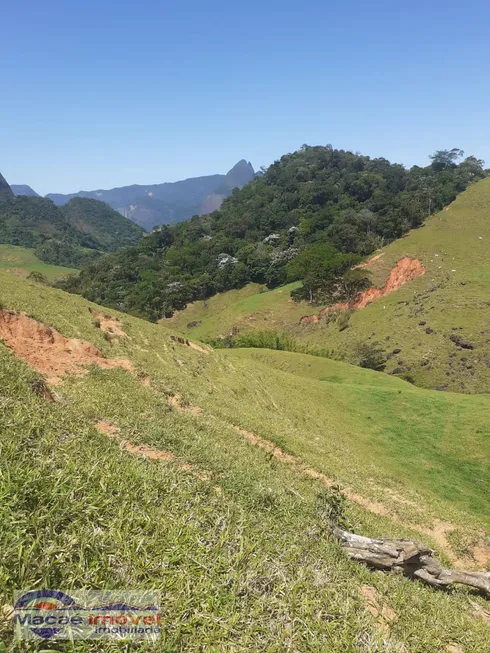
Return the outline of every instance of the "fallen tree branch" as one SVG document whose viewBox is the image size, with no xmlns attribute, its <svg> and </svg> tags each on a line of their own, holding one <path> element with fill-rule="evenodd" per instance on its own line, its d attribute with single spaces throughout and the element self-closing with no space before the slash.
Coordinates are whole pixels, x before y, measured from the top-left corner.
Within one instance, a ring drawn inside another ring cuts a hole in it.
<svg viewBox="0 0 490 653">
<path fill-rule="evenodd" d="M 438 561 L 433 557 L 434 551 L 428 547 L 412 540 L 380 538 L 376 539 L 360 536 L 338 528 L 333 528 L 333 534 L 349 557 L 364 563 L 371 567 L 381 570 L 401 573 L 411 579 L 418 579 L 433 587 L 440 588 L 446 588 L 454 584 L 459 584 L 473 587 L 490 599 L 490 573 L 452 570 L 442 568 Z"/>
</svg>

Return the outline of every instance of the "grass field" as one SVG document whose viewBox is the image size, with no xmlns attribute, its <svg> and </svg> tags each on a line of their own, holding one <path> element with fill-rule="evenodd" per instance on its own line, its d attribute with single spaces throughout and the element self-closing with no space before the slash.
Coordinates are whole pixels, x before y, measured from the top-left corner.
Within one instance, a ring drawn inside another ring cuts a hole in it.
<svg viewBox="0 0 490 653">
<path fill-rule="evenodd" d="M 39 260 L 32 249 L 8 245 L 0 245 L 0 269 L 6 269 L 20 276 L 27 276 L 32 272 L 40 272 L 50 281 L 78 272 L 75 269 L 46 264 Z"/>
<path fill-rule="evenodd" d="M 360 534 L 415 537 L 435 546 L 446 562 L 478 567 L 474 544 L 483 550 L 490 525 L 489 424 L 490 397 L 425 391 L 392 377 L 324 359 L 286 352 L 196 349 L 172 339 L 173 331 L 112 311 L 124 336 L 106 335 L 88 308 L 108 313 L 83 299 L 0 272 L 0 300 L 4 309 L 23 311 L 68 337 L 88 340 L 110 358 L 130 361 L 134 372 L 91 366 L 84 375 L 68 375 L 52 388 L 53 403 L 39 395 L 39 374 L 0 344 L 0 523 L 0 603 L 9 605 L 15 588 L 157 588 L 163 590 L 163 651 L 375 651 L 444 652 L 457 645 L 464 651 L 490 651 L 488 624 L 475 614 L 474 604 L 486 605 L 484 600 L 464 590 L 443 594 L 398 576 L 376 575 L 346 558 L 329 536 L 323 514 L 326 491 L 321 481 L 304 473 L 306 467 L 321 472 L 345 488 L 345 523 Z M 251 443 L 243 433 L 271 441 L 297 460 L 294 465 Z M 370 586 L 381 606 L 389 606 L 390 619 L 376 616 L 363 595 L 363 586 Z M 86 642 L 75 650 L 116 650 L 118 646 Z M 0 624 L 1 638 L 10 643 L 11 625 L 5 618 Z M 96 428 L 103 421 L 117 435 L 110 438 Z M 152 460 L 147 451 L 165 452 L 166 460 Z M 146 456 L 135 455 L 137 445 L 146 446 Z M 73 650 L 57 643 L 58 650 Z"/>
<path fill-rule="evenodd" d="M 300 284 L 293 283 L 268 292 L 266 287 L 256 284 L 249 284 L 241 289 L 218 294 L 205 301 L 199 301 L 191 304 L 184 310 L 178 312 L 171 318 L 161 320 L 162 325 L 190 334 L 194 337 L 203 340 L 229 334 L 235 326 L 244 332 L 251 328 L 264 329 L 292 327 L 291 320 L 296 324 L 308 308 L 306 304 L 296 304 L 290 300 L 290 292 Z M 187 325 L 198 322 L 195 326 L 188 327 Z"/>
<path fill-rule="evenodd" d="M 490 178 L 471 186 L 443 211 L 429 219 L 424 226 L 378 252 L 381 256 L 370 266 L 375 287 L 382 287 L 395 263 L 405 256 L 421 259 L 425 270 L 425 275 L 402 286 L 399 290 L 353 314 L 350 319 L 348 328 L 340 331 L 337 322 L 329 323 L 324 318 L 315 324 L 299 325 L 300 316 L 318 313 L 321 308 L 290 303 L 288 287 L 234 301 L 234 295 L 222 296 L 216 310 L 205 312 L 201 305 L 191 306 L 172 319 L 174 327 L 189 333 L 187 315 L 192 312 L 193 319 L 203 321 L 195 331 L 197 337 L 215 337 L 236 327 L 242 332 L 253 329 L 286 329 L 292 332 L 309 347 L 333 350 L 335 357 L 351 361 L 358 342 L 377 342 L 389 357 L 386 371 L 410 375 L 418 386 L 465 393 L 490 393 L 490 304 L 488 294 L 490 279 Z M 450 336 L 458 338 L 472 349 L 461 348 Z"/>
</svg>

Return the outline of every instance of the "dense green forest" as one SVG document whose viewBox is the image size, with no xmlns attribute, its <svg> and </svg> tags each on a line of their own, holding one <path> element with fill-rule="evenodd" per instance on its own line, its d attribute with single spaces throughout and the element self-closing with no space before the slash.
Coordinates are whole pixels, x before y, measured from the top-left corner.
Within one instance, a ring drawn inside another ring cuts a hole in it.
<svg viewBox="0 0 490 653">
<path fill-rule="evenodd" d="M 94 199 L 77 197 L 62 206 L 61 209 L 69 225 L 80 234 L 79 239 L 85 246 L 108 251 L 116 251 L 124 247 L 134 245 L 140 240 L 144 232 L 142 228 L 120 214 L 104 202 Z"/>
<path fill-rule="evenodd" d="M 101 252 L 115 251 L 123 247 L 136 244 L 143 234 L 143 230 L 112 209 L 106 204 L 95 200 L 77 198 L 60 208 L 49 199 L 32 196 L 19 196 L 8 198 L 0 204 L 0 243 L 34 248 L 39 259 L 46 263 L 71 267 L 80 267 L 99 257 Z"/>
<path fill-rule="evenodd" d="M 84 268 L 79 276 L 63 282 L 64 289 L 82 294 L 93 301 L 154 320 L 169 315 L 189 302 L 254 281 L 272 287 L 301 278 L 304 290 L 296 293 L 296 299 L 306 298 L 312 301 L 326 301 L 348 296 L 368 283 L 364 274 L 351 275 L 349 269 L 357 260 L 414 228 L 420 227 L 427 217 L 449 203 L 470 184 L 486 175 L 482 161 L 457 149 L 439 151 L 430 157 L 431 163 L 426 167 L 415 166 L 409 169 L 382 158 L 375 159 L 326 146 L 304 146 L 299 151 L 284 156 L 240 191 L 236 190 L 223 204 L 220 210 L 171 227 L 164 226 L 145 236 L 139 245 L 101 258 Z"/>
</svg>

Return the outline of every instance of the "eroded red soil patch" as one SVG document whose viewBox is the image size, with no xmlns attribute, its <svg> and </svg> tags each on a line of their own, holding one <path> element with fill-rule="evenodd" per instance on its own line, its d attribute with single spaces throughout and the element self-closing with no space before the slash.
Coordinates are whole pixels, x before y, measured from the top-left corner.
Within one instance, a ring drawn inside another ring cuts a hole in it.
<svg viewBox="0 0 490 653">
<path fill-rule="evenodd" d="M 300 323 L 305 324 L 318 322 L 323 317 L 331 311 L 360 310 L 364 308 L 369 304 L 398 290 L 401 286 L 410 281 L 423 275 L 425 272 L 422 262 L 418 259 L 412 259 L 409 257 L 404 257 L 398 261 L 396 265 L 392 270 L 383 288 L 370 288 L 362 292 L 350 303 L 338 303 L 323 309 L 317 314 L 309 316 L 305 316 L 301 318 Z"/>
<path fill-rule="evenodd" d="M 0 338 L 14 352 L 16 356 L 23 359 L 33 368 L 39 372 L 48 376 L 48 381 L 56 383 L 60 376 L 68 374 L 84 374 L 83 366 L 94 364 L 104 369 L 119 367 L 132 371 L 132 366 L 129 361 L 120 359 L 108 359 L 92 344 L 83 340 L 66 338 L 54 329 L 31 318 L 24 314 L 12 311 L 0 310 Z"/>
<path fill-rule="evenodd" d="M 98 320 L 100 329 L 104 332 L 110 334 L 122 337 L 124 337 L 128 335 L 121 329 L 119 320 L 115 317 L 98 312 L 94 311 L 93 309 L 89 308 L 90 313 Z"/>
</svg>

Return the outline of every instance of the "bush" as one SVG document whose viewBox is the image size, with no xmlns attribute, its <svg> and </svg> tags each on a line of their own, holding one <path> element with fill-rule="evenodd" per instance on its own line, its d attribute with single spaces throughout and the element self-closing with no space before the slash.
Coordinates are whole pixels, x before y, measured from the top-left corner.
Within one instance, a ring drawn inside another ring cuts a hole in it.
<svg viewBox="0 0 490 653">
<path fill-rule="evenodd" d="M 356 360 L 355 364 L 363 368 L 371 369 L 377 371 L 383 371 L 386 366 L 386 359 L 385 354 L 381 347 L 372 343 L 359 343 L 356 349 Z"/>
<path fill-rule="evenodd" d="M 27 279 L 34 282 L 39 283 L 46 285 L 49 285 L 48 279 L 40 272 L 38 271 L 33 271 L 28 275 Z"/>
<path fill-rule="evenodd" d="M 208 339 L 204 342 L 217 349 L 230 348 L 260 348 L 306 354 L 319 357 L 328 358 L 333 358 L 333 352 L 325 348 L 310 348 L 297 340 L 291 334 L 270 330 L 266 331 L 252 331 L 248 333 L 239 335 L 238 331 L 220 338 Z"/>
<path fill-rule="evenodd" d="M 345 529 L 349 529 L 349 524 L 345 514 L 346 504 L 346 498 L 338 485 L 334 485 L 330 488 L 326 488 L 318 493 L 317 498 L 317 508 L 322 519 L 326 521 L 329 528 L 338 527 Z"/>
<path fill-rule="evenodd" d="M 341 313 L 338 319 L 338 323 L 339 331 L 341 332 L 348 328 L 351 325 L 349 324 L 351 313 L 350 311 L 346 311 L 342 313 Z"/>
</svg>

